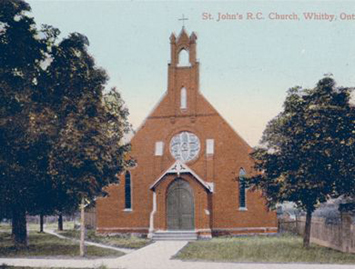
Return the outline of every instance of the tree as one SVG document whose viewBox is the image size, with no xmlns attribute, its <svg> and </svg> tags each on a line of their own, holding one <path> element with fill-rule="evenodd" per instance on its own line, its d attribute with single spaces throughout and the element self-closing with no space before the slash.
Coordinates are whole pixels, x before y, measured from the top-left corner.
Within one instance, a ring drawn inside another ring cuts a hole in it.
<svg viewBox="0 0 355 269">
<path fill-rule="evenodd" d="M 54 106 L 60 128 L 50 155 L 50 172 L 56 185 L 55 189 L 60 190 L 61 194 L 74 200 L 73 206 L 78 207 L 80 202 L 83 208 L 83 201 L 92 201 L 98 196 L 106 194 L 102 189 L 109 184 L 118 182 L 117 174 L 125 169 L 128 163 L 124 156 L 130 147 L 121 142 L 128 125 L 127 120 L 128 111 L 124 108 L 123 102 L 117 92 L 113 90 L 103 97 L 104 86 L 107 80 L 107 75 L 103 70 L 96 67 L 93 59 L 87 52 L 88 39 L 80 34 L 72 34 L 69 38 L 60 43 L 53 53 L 54 57 L 48 72 L 50 81 L 61 82 L 59 88 L 57 83 L 53 84 L 51 92 L 58 94 Z M 63 209 L 67 203 L 63 202 Z"/>
<path fill-rule="evenodd" d="M 30 6 L 23 1 L 1 0 L 0 5 L 0 207 L 5 209 L 12 219 L 12 226 L 15 243 L 19 247 L 27 244 L 26 221 L 26 212 L 33 209 L 36 194 L 40 191 L 38 183 L 43 179 L 47 181 L 48 177 L 44 177 L 45 172 L 41 167 L 47 162 L 42 153 L 48 149 L 48 144 L 45 143 L 46 139 L 44 135 L 33 136 L 31 132 L 31 118 L 36 112 L 36 104 L 32 99 L 32 94 L 37 88 L 38 77 L 41 70 L 41 64 L 47 52 L 47 45 L 50 41 L 45 38 L 39 38 L 33 18 L 29 17 Z"/>
<path fill-rule="evenodd" d="M 85 37 L 79 35 L 71 36 L 73 42 L 77 43 L 78 46 L 71 52 L 79 55 L 80 59 L 72 62 L 75 66 L 69 68 L 79 73 L 78 75 L 74 72 L 68 72 L 75 78 L 70 80 L 70 85 L 65 89 L 70 95 L 78 95 L 73 97 L 63 95 L 63 101 L 70 103 L 69 109 L 67 104 L 62 104 L 57 115 L 64 114 L 64 120 L 59 131 L 58 139 L 55 144 L 50 155 L 50 165 L 51 173 L 54 178 L 58 188 L 62 188 L 63 192 L 69 193 L 79 194 L 87 199 L 93 200 L 100 194 L 104 194 L 103 188 L 111 183 L 117 182 L 116 174 L 123 170 L 127 166 L 124 157 L 130 146 L 122 144 L 121 140 L 124 134 L 124 130 L 120 126 L 126 124 L 126 116 L 123 112 L 123 117 L 118 118 L 110 113 L 106 108 L 103 102 L 103 92 L 107 77 L 104 71 L 95 67 L 92 57 L 87 52 Z M 109 131 L 108 125 L 113 122 L 117 127 L 114 137 Z M 66 58 L 71 58 L 76 56 L 65 53 Z M 54 67 L 56 61 L 61 59 L 56 57 L 52 64 Z M 60 72 L 55 71 L 56 75 Z M 64 75 L 61 72 L 59 76 Z"/>
<path fill-rule="evenodd" d="M 277 203 L 288 201 L 294 202 L 300 208 L 306 211 L 306 224 L 304 238 L 304 248 L 309 246 L 312 213 L 318 205 L 330 198 L 354 194 L 355 188 L 355 150 L 354 146 L 355 138 L 354 124 L 355 120 L 354 108 L 350 103 L 351 88 L 339 88 L 335 86 L 335 81 L 328 76 L 319 81 L 314 89 L 304 89 L 297 87 L 290 89 L 286 98 L 283 111 L 276 117 L 268 123 L 261 140 L 261 146 L 253 151 L 252 156 L 256 162 L 256 169 L 261 173 L 251 178 L 251 183 L 261 188 L 268 199 L 268 205 L 273 206 Z"/>
<path fill-rule="evenodd" d="M 15 246 L 27 246 L 26 213 L 46 215 L 52 212 L 60 213 L 78 207 L 82 199 L 94 200 L 96 196 L 104 194 L 103 187 L 118 181 L 116 174 L 123 170 L 129 163 L 124 154 L 129 150 L 129 145 L 122 144 L 122 138 L 126 130 L 127 122 L 127 112 L 118 94 L 116 113 L 109 109 L 104 101 L 103 92 L 108 78 L 106 72 L 96 66 L 94 60 L 87 51 L 89 43 L 87 37 L 75 32 L 58 43 L 59 30 L 47 25 L 38 30 L 32 17 L 27 16 L 31 6 L 21 0 L 2 0 L 0 5 L 0 207 L 3 214 L 11 214 Z"/>
</svg>

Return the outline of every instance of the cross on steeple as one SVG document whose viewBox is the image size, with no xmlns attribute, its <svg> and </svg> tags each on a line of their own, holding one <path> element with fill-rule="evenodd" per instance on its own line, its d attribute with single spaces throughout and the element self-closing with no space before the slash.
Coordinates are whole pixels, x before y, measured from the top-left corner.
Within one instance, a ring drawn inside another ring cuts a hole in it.
<svg viewBox="0 0 355 269">
<path fill-rule="evenodd" d="M 182 21 L 183 25 L 183 29 L 185 27 L 184 22 L 186 20 L 188 20 L 188 18 L 186 18 L 185 19 L 184 14 L 182 14 L 182 18 L 181 18 L 177 20 Z"/>
</svg>

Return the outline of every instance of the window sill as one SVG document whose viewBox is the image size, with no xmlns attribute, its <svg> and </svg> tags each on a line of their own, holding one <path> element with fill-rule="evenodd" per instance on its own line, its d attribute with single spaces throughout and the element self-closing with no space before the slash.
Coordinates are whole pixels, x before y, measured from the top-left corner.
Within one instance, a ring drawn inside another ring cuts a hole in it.
<svg viewBox="0 0 355 269">
<path fill-rule="evenodd" d="M 249 210 L 245 207 L 241 207 L 240 206 L 239 211 L 247 211 Z"/>
<path fill-rule="evenodd" d="M 134 210 L 130 209 L 125 209 L 122 211 L 127 212 L 132 212 Z"/>
</svg>

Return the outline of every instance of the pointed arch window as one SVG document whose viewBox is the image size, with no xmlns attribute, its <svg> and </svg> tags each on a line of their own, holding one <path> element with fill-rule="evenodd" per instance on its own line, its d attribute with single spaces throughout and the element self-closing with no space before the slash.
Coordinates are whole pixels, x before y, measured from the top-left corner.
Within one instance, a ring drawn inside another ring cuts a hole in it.
<svg viewBox="0 0 355 269">
<path fill-rule="evenodd" d="M 246 208 L 246 184 L 245 179 L 246 173 L 244 169 L 245 168 L 240 168 L 239 175 L 239 209 L 245 210 Z"/>
<path fill-rule="evenodd" d="M 187 109 L 187 92 L 185 87 L 184 86 L 181 90 L 180 95 L 181 99 L 180 102 L 180 107 L 182 110 Z"/>
<path fill-rule="evenodd" d="M 125 175 L 125 210 L 131 210 L 132 208 L 132 189 L 131 175 L 129 171 L 127 171 Z"/>
<path fill-rule="evenodd" d="M 178 67 L 184 67 L 191 66 L 189 59 L 189 54 L 187 50 L 186 49 L 182 49 L 179 53 L 178 58 Z"/>
</svg>

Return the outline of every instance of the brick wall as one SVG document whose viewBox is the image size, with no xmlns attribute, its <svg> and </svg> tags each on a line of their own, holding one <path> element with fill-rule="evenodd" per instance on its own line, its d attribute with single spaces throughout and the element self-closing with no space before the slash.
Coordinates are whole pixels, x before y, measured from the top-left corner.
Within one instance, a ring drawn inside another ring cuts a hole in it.
<svg viewBox="0 0 355 269">
<path fill-rule="evenodd" d="M 116 232 L 137 231 L 145 233 L 149 230 L 150 218 L 153 208 L 153 191 L 150 187 L 175 161 L 169 150 L 169 145 L 173 136 L 183 131 L 194 133 L 200 139 L 200 151 L 196 159 L 185 164 L 207 183 L 214 183 L 214 190 L 212 194 L 207 195 L 192 176 L 186 177 L 195 192 L 195 227 L 206 231 L 210 229 L 215 234 L 225 234 L 267 232 L 276 232 L 277 221 L 275 212 L 269 212 L 265 205 L 265 201 L 260 192 L 247 191 L 247 210 L 239 210 L 238 173 L 242 166 L 249 175 L 253 173 L 253 163 L 249 155 L 252 149 L 231 127 L 202 95 L 199 90 L 199 64 L 196 60 L 196 35 L 192 34 L 189 37 L 183 29 L 179 36 L 172 35 L 170 39 L 171 49 L 171 62 L 168 67 L 168 89 L 162 100 L 144 122 L 132 139 L 132 157 L 136 159 L 138 165 L 130 171 L 132 178 L 132 211 L 124 211 L 124 177 L 120 178 L 122 183 L 108 187 L 109 197 L 98 199 L 97 204 L 97 226 L 99 232 Z M 166 218 L 165 201 L 166 189 L 173 178 L 165 177 L 157 190 L 158 208 L 154 221 L 155 227 L 166 229 Z M 190 52 L 190 67 L 177 67 L 178 54 L 182 48 Z M 180 109 L 180 92 L 183 87 L 187 90 L 187 109 Z M 214 139 L 214 155 L 206 155 L 206 139 Z M 155 143 L 159 141 L 163 142 L 163 156 L 155 156 Z M 210 215 L 205 215 L 205 210 L 209 211 Z"/>
</svg>

